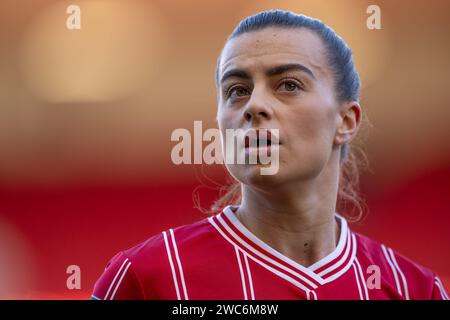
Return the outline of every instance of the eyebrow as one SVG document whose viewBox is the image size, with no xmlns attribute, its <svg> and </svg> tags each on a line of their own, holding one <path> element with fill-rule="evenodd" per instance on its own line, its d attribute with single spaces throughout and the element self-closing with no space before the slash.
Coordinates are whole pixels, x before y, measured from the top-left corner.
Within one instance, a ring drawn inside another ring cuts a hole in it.
<svg viewBox="0 0 450 320">
<path fill-rule="evenodd" d="M 290 71 L 301 71 L 306 73 L 312 78 L 316 81 L 316 78 L 314 74 L 310 69 L 305 66 L 301 64 L 293 63 L 289 64 L 287 64 L 273 67 L 267 70 L 266 73 L 267 76 L 272 76 L 281 74 Z"/>
<path fill-rule="evenodd" d="M 301 71 L 307 73 L 312 79 L 316 80 L 314 73 L 308 68 L 304 65 L 295 63 L 287 64 L 277 66 L 270 68 L 265 72 L 266 76 L 273 76 L 278 75 L 290 71 Z M 234 77 L 243 79 L 247 80 L 251 78 L 249 74 L 245 71 L 241 69 L 233 69 L 226 72 L 221 78 L 220 83 L 224 82 L 228 79 Z"/>
<path fill-rule="evenodd" d="M 239 69 L 234 69 L 227 71 L 222 77 L 219 83 L 222 83 L 226 81 L 228 79 L 233 77 L 245 79 L 247 80 L 251 78 L 248 73 L 243 70 Z"/>
</svg>

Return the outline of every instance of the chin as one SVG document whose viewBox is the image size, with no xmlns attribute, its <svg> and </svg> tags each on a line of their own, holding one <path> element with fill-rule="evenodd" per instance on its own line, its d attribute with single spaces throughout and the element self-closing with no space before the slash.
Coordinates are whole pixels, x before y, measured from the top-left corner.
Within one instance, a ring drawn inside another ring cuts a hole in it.
<svg viewBox="0 0 450 320">
<path fill-rule="evenodd" d="M 234 171 L 232 175 L 239 181 L 242 183 L 265 189 L 269 187 L 272 188 L 283 183 L 283 178 L 279 168 L 278 173 L 270 175 L 265 175 L 261 174 L 261 168 L 267 167 L 269 166 L 257 165 L 246 165 L 243 167 L 241 167 Z"/>
</svg>

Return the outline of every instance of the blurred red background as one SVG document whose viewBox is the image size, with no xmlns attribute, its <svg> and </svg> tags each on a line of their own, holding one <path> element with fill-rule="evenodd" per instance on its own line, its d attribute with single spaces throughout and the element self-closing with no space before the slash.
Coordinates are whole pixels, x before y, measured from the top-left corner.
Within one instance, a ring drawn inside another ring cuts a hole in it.
<svg viewBox="0 0 450 320">
<path fill-rule="evenodd" d="M 216 103 L 214 81 L 215 63 L 226 38 L 241 18 L 265 9 L 282 8 L 317 17 L 335 29 L 352 47 L 363 84 L 361 103 L 372 125 L 360 133 L 372 169 L 363 173 L 361 188 L 369 209 L 366 218 L 352 228 L 386 244 L 439 274 L 446 285 L 450 288 L 450 94 L 448 89 L 450 70 L 448 30 L 450 26 L 450 3 L 446 1 L 321 1 L 179 1 L 59 1 L 51 0 L 25 1 L 5 0 L 0 5 L 0 298 L 51 299 L 86 299 L 108 260 L 118 251 L 131 246 L 166 228 L 192 222 L 206 216 L 193 207 L 192 192 L 200 184 L 200 165 L 172 165 L 170 133 L 177 128 L 193 129 L 193 120 L 203 120 L 203 129 L 215 126 Z M 382 15 L 382 30 L 369 30 L 366 26 L 368 4 L 379 4 Z M 66 267 L 73 264 L 81 267 L 81 290 L 69 290 L 66 286 Z M 65 10 L 72 3 L 81 7 L 81 30 L 68 30 L 65 25 L 68 15 Z M 216 165 L 203 167 L 207 175 L 218 181 L 224 181 L 224 169 Z M 218 193 L 204 187 L 200 192 L 202 206 L 207 207 Z"/>
</svg>

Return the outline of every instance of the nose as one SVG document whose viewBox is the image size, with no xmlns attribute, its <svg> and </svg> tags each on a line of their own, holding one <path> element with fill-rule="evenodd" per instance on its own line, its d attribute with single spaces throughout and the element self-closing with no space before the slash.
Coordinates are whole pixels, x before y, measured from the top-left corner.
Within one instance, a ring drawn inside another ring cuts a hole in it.
<svg viewBox="0 0 450 320">
<path fill-rule="evenodd" d="M 269 120 L 272 116 L 272 110 L 267 96 L 264 92 L 263 88 L 258 89 L 254 88 L 250 98 L 248 101 L 244 110 L 244 119 L 248 122 L 254 122 L 264 120 Z"/>
</svg>

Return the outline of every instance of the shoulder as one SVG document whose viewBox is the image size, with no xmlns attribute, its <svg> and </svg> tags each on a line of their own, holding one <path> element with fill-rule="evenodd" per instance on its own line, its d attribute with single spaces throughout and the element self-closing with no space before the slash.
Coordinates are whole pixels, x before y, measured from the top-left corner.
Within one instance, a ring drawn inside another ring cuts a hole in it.
<svg viewBox="0 0 450 320">
<path fill-rule="evenodd" d="M 207 218 L 188 224 L 167 229 L 150 237 L 144 241 L 132 247 L 122 251 L 128 258 L 136 263 L 143 263 L 147 264 L 154 261 L 153 257 L 158 254 L 165 253 L 174 249 L 175 246 L 193 246 L 203 242 L 212 235 L 213 228 Z"/>
<path fill-rule="evenodd" d="M 363 261 L 366 266 L 372 266 L 376 268 L 380 271 L 382 279 L 392 285 L 393 289 L 397 291 L 400 295 L 407 299 L 429 299 L 436 293 L 434 293 L 441 285 L 443 293 L 445 293 L 442 283 L 437 275 L 430 269 L 414 261 L 386 245 L 361 234 L 354 232 L 357 242 L 357 257 Z"/>
<path fill-rule="evenodd" d="M 119 252 L 108 261 L 101 277 L 97 280 L 92 297 L 96 299 L 159 299 L 158 294 L 167 290 L 167 282 L 172 280 L 174 269 L 180 268 L 177 264 L 182 254 L 196 250 L 200 247 L 206 248 L 212 242 L 207 240 L 217 235 L 206 217 L 196 222 L 168 229 L 152 236 L 138 244 Z"/>
</svg>

